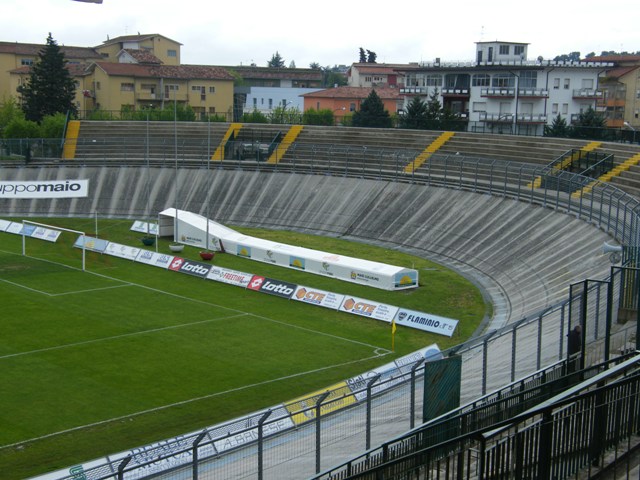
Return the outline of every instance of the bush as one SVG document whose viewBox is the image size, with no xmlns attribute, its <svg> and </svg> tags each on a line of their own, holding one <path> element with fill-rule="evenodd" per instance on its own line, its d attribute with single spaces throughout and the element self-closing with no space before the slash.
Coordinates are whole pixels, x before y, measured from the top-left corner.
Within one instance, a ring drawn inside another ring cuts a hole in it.
<svg viewBox="0 0 640 480">
<path fill-rule="evenodd" d="M 41 127 L 36 122 L 28 120 L 24 118 L 16 117 L 8 123 L 3 132 L 4 138 L 18 138 L 22 139 L 27 138 L 42 138 Z"/>
</svg>

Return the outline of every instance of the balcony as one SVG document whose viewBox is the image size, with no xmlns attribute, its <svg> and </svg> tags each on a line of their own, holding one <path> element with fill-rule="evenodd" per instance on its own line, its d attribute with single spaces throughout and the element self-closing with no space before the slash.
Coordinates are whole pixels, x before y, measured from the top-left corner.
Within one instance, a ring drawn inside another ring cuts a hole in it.
<svg viewBox="0 0 640 480">
<path fill-rule="evenodd" d="M 520 124 L 546 124 L 547 120 L 547 114 L 534 114 L 528 113 L 530 114 L 518 114 L 516 122 Z"/>
<path fill-rule="evenodd" d="M 442 96 L 445 97 L 457 97 L 468 98 L 470 95 L 470 89 L 468 88 L 443 88 L 441 91 Z"/>
<path fill-rule="evenodd" d="M 572 97 L 578 99 L 599 99 L 603 98 L 603 92 L 599 90 L 591 89 L 575 89 L 572 93 Z"/>
<path fill-rule="evenodd" d="M 481 91 L 481 97 L 515 97 L 515 88 L 482 88 Z"/>
<path fill-rule="evenodd" d="M 519 98 L 549 98 L 549 92 L 547 89 L 525 88 L 518 89 L 518 94 Z"/>
<path fill-rule="evenodd" d="M 137 96 L 138 100 L 155 100 L 160 98 L 160 96 L 147 90 L 143 90 L 139 92 Z"/>
<path fill-rule="evenodd" d="M 409 95 L 414 94 L 420 95 L 424 95 L 428 94 L 428 87 L 421 87 L 416 86 L 412 87 L 403 87 L 399 89 L 401 94 L 405 94 Z"/>
<path fill-rule="evenodd" d="M 479 117 L 480 121 L 495 123 L 513 123 L 514 117 L 514 113 L 499 113 L 479 112 Z"/>
</svg>

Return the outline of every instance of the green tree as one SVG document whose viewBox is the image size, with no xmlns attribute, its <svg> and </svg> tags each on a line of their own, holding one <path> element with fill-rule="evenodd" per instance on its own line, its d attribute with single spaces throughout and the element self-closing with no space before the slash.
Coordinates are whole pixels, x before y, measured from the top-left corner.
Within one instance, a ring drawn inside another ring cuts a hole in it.
<svg viewBox="0 0 640 480">
<path fill-rule="evenodd" d="M 569 137 L 570 133 L 570 129 L 565 119 L 559 113 L 553 120 L 551 125 L 544 125 L 544 136 L 549 137 Z"/>
<path fill-rule="evenodd" d="M 29 138 L 42 138 L 40 126 L 35 121 L 28 120 L 23 117 L 17 117 L 11 120 L 4 130 L 4 138 L 22 139 Z"/>
<path fill-rule="evenodd" d="M 588 109 L 580 113 L 571 128 L 571 137 L 575 138 L 599 140 L 605 137 L 607 132 L 606 127 L 606 121 L 601 113 L 597 112 L 590 106 Z"/>
<path fill-rule="evenodd" d="M 60 48 L 49 33 L 46 45 L 38 54 L 38 58 L 31 68 L 29 78 L 26 83 L 20 87 L 18 91 L 22 96 L 23 109 L 28 120 L 39 122 L 47 115 L 52 115 L 58 113 L 77 115 L 77 109 L 74 103 L 76 87 L 76 83 L 67 68 L 67 62 Z"/>
<path fill-rule="evenodd" d="M 439 130 L 441 128 L 442 106 L 439 100 L 439 94 L 438 89 L 435 89 L 430 95 L 428 100 L 426 104 L 426 116 L 425 125 L 427 129 L 435 130 Z"/>
<path fill-rule="evenodd" d="M 376 53 L 370 50 L 367 50 L 367 63 L 376 63 L 377 55 Z"/>
<path fill-rule="evenodd" d="M 267 62 L 267 67 L 274 68 L 282 68 L 285 66 L 285 62 L 283 58 L 281 56 L 277 50 L 273 55 L 271 59 Z"/>
<path fill-rule="evenodd" d="M 427 129 L 427 105 L 419 96 L 415 96 L 407 106 L 404 114 L 399 118 L 399 124 L 401 128 L 412 129 Z"/>
<path fill-rule="evenodd" d="M 40 124 L 42 138 L 51 138 L 56 139 L 61 138 L 64 133 L 65 128 L 67 119 L 65 114 L 61 113 L 58 113 L 54 115 L 49 115 L 43 118 Z"/>
<path fill-rule="evenodd" d="M 359 59 L 358 63 L 366 63 L 367 61 L 367 59 L 365 51 L 361 46 L 359 49 Z"/>
<path fill-rule="evenodd" d="M 266 115 L 255 109 L 250 113 L 243 113 L 241 122 L 246 123 L 269 123 L 269 120 Z"/>
<path fill-rule="evenodd" d="M 3 97 L 2 102 L 0 105 L 0 138 L 4 137 L 4 131 L 7 126 L 12 120 L 17 119 L 24 119 L 24 112 L 20 108 L 14 97 L 10 96 L 8 97 Z"/>
<path fill-rule="evenodd" d="M 374 89 L 373 88 L 368 96 L 361 104 L 360 110 L 355 112 L 352 119 L 352 123 L 354 127 L 390 128 L 392 125 L 391 117 L 388 111 L 384 109 L 384 104 Z"/>
<path fill-rule="evenodd" d="M 333 111 L 330 109 L 323 109 L 317 110 L 310 108 L 304 112 L 302 119 L 302 123 L 306 125 L 312 125 L 333 126 L 335 123 L 335 119 Z"/>
<path fill-rule="evenodd" d="M 581 57 L 579 52 L 575 51 L 568 54 L 564 54 L 556 56 L 553 60 L 556 61 L 580 61 Z"/>
</svg>

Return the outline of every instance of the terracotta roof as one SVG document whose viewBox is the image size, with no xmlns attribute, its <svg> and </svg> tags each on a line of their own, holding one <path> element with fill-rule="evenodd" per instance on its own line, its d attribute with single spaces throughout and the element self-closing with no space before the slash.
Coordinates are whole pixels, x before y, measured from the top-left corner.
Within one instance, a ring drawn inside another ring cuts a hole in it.
<svg viewBox="0 0 640 480">
<path fill-rule="evenodd" d="M 614 68 L 606 71 L 605 77 L 612 78 L 620 78 L 640 68 L 640 65 L 636 66 L 624 67 Z"/>
<path fill-rule="evenodd" d="M 640 55 L 605 55 L 603 56 L 595 56 L 583 59 L 583 61 L 588 62 L 612 62 L 616 63 L 623 62 L 636 62 L 640 63 Z"/>
<path fill-rule="evenodd" d="M 88 75 L 87 68 L 88 65 L 85 63 L 67 63 L 66 67 L 70 74 L 75 77 Z M 29 66 L 23 66 L 9 71 L 14 74 L 29 74 L 31 67 Z"/>
<path fill-rule="evenodd" d="M 21 55 L 37 56 L 46 45 L 42 44 L 31 44 L 12 42 L 0 42 L 0 53 L 7 53 Z M 59 46 L 67 59 L 97 59 L 102 58 L 98 52 L 92 48 L 69 46 Z"/>
<path fill-rule="evenodd" d="M 245 79 L 286 79 L 309 80 L 314 80 L 319 81 L 323 79 L 323 74 L 321 70 L 313 69 L 284 68 L 275 68 L 251 66 L 224 66 L 225 69 L 235 72 Z"/>
<path fill-rule="evenodd" d="M 98 47 L 115 44 L 123 42 L 138 42 L 154 38 L 155 37 L 161 37 L 176 43 L 183 45 L 181 43 L 171 39 L 163 35 L 155 33 L 157 34 L 145 34 L 131 35 L 119 36 L 105 41 Z"/>
<path fill-rule="evenodd" d="M 157 57 L 150 52 L 145 50 L 133 49 L 123 49 L 122 52 L 125 52 L 131 56 L 136 61 L 141 64 L 162 64 L 163 62 Z"/>
<path fill-rule="evenodd" d="M 353 68 L 355 67 L 361 74 L 387 74 L 387 75 L 396 73 L 396 68 L 400 67 L 403 68 L 407 65 L 396 65 L 395 67 L 388 64 L 380 64 L 362 63 L 355 64 L 351 67 Z"/>
<path fill-rule="evenodd" d="M 400 98 L 400 94 L 398 88 L 382 87 L 378 87 L 374 88 L 370 87 L 358 87 L 343 86 L 339 87 L 322 90 L 301 95 L 302 97 L 325 98 L 341 98 L 339 99 L 367 98 L 371 92 L 371 90 L 375 90 L 377 95 L 382 99 L 391 100 Z"/>
<path fill-rule="evenodd" d="M 213 66 L 189 65 L 172 66 L 168 65 L 149 65 L 103 62 L 95 62 L 95 64 L 109 75 L 154 78 L 197 79 L 224 80 L 234 80 L 234 77 L 227 72 L 224 68 Z"/>
</svg>

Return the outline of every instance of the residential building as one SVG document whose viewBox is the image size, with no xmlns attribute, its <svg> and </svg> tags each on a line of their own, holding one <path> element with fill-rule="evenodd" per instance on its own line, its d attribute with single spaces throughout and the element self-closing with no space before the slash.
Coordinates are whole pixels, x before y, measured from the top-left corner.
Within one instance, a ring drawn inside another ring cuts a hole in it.
<svg viewBox="0 0 640 480">
<path fill-rule="evenodd" d="M 46 45 L 11 42 L 0 42 L 0 101 L 4 98 L 19 96 L 17 90 L 21 83 L 27 78 L 30 66 L 36 61 L 40 52 Z M 90 62 L 101 60 L 101 54 L 94 48 L 67 46 L 61 46 L 60 48 L 66 59 L 73 76 L 82 76 L 84 67 Z M 77 95 L 78 103 L 82 96 L 81 91 Z"/>
<path fill-rule="evenodd" d="M 252 112 L 256 110 L 266 115 L 271 114 L 275 108 L 288 108 L 302 112 L 304 107 L 303 94 L 313 92 L 322 88 L 323 76 L 322 70 L 316 69 L 259 67 L 253 65 L 249 66 L 228 66 L 224 67 L 237 78 L 235 92 L 235 107 L 238 114 Z"/>
<path fill-rule="evenodd" d="M 309 93 L 303 95 L 305 111 L 309 109 L 322 110 L 328 109 L 334 112 L 335 117 L 340 117 L 350 112 L 354 112 L 360 109 L 362 103 L 370 94 L 374 87 L 364 87 L 342 86 Z M 397 113 L 403 104 L 403 99 L 398 88 L 385 87 L 375 88 L 376 93 L 382 101 L 385 109 L 391 114 Z"/>
<path fill-rule="evenodd" d="M 608 69 L 600 80 L 600 85 L 603 95 L 598 104 L 600 111 L 604 112 L 609 127 L 629 128 L 633 130 L 640 130 L 640 55 L 608 55 L 587 58 L 585 61 L 614 63 L 615 67 Z"/>
<path fill-rule="evenodd" d="M 125 50 L 146 52 L 152 55 L 165 65 L 180 65 L 180 48 L 182 44 L 159 34 L 149 34 L 139 35 L 132 35 L 120 36 L 113 39 L 108 39 L 94 49 L 101 55 L 103 61 L 118 62 L 121 51 Z"/>
<path fill-rule="evenodd" d="M 416 95 L 427 101 L 434 94 L 443 106 L 467 121 L 469 130 L 493 131 L 503 133 L 541 135 L 545 125 L 551 124 L 558 115 L 569 123 L 575 119 L 579 113 L 596 107 L 603 94 L 599 86 L 600 77 L 614 64 L 603 62 L 560 62 L 546 61 L 541 58 L 531 61 L 527 59 L 528 44 L 513 42 L 477 42 L 475 62 L 444 63 L 439 60 L 395 69 L 403 76 L 399 90 L 403 96 L 405 107 Z"/>
<path fill-rule="evenodd" d="M 398 73 L 396 69 L 405 67 L 405 65 L 397 64 L 356 63 L 354 63 L 347 71 L 347 82 L 349 86 L 358 87 L 394 87 L 398 85 Z"/>
<path fill-rule="evenodd" d="M 87 68 L 84 80 L 84 109 L 88 111 L 96 109 L 119 112 L 126 109 L 131 111 L 158 108 L 162 109 L 168 104 L 190 105 L 198 117 L 218 114 L 230 119 L 233 107 L 233 88 L 234 78 L 223 67 L 190 65 L 169 65 L 99 62 L 94 62 Z"/>
</svg>

